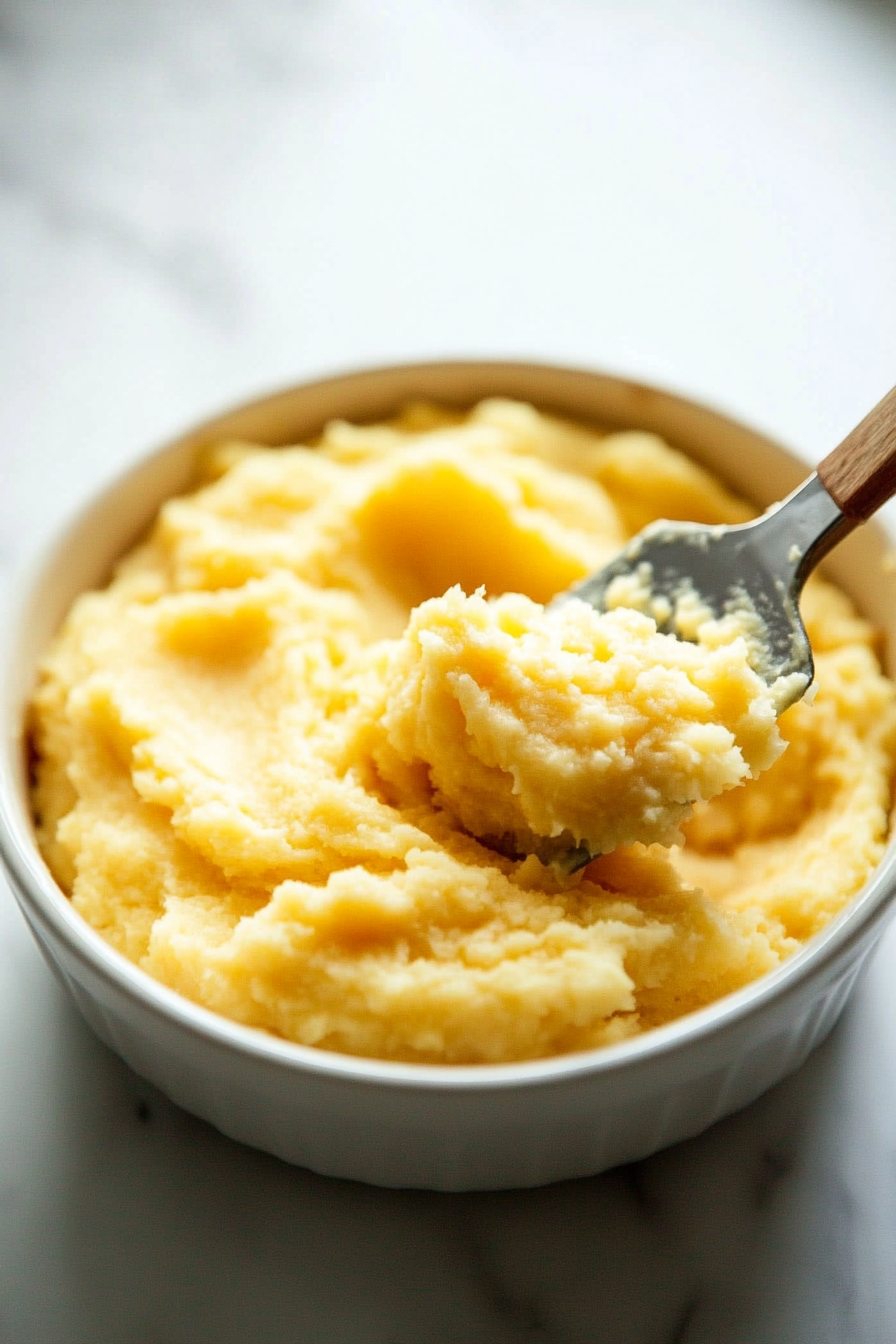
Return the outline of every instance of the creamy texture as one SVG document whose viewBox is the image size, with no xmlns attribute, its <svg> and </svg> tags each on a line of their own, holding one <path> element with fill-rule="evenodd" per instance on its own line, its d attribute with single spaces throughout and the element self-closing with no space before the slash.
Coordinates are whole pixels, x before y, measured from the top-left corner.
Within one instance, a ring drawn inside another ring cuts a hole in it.
<svg viewBox="0 0 896 1344">
<path fill-rule="evenodd" d="M 802 606 L 817 665 L 817 695 L 775 719 L 775 697 L 750 668 L 746 643 L 730 625 L 700 623 L 694 646 L 658 634 L 649 616 L 625 608 L 601 617 L 577 601 L 546 613 L 549 600 L 610 557 L 634 531 L 659 515 L 712 523 L 744 520 L 751 511 L 685 458 L 646 433 L 601 435 L 508 402 L 485 402 L 466 417 L 417 405 L 387 426 L 330 425 L 318 447 L 271 450 L 225 444 L 210 454 L 203 488 L 165 505 L 149 539 L 123 560 L 107 590 L 80 598 L 45 661 L 34 701 L 35 805 L 46 860 L 80 912 L 116 947 L 174 989 L 233 1018 L 305 1043 L 366 1055 L 443 1062 L 485 1062 L 535 1057 L 618 1040 L 709 1002 L 777 965 L 848 902 L 879 858 L 885 838 L 896 721 L 892 685 L 879 673 L 872 631 L 830 585 L 811 580 Z M 581 844 L 604 854 L 573 875 L 561 856 Z"/>
<path fill-rule="evenodd" d="M 424 764 L 435 802 L 449 810 L 473 836 L 496 839 L 513 853 L 549 854 L 582 847 L 595 856 L 635 842 L 670 844 L 681 838 L 678 827 L 695 801 L 710 798 L 769 767 L 785 748 L 777 728 L 776 696 L 749 666 L 747 644 L 728 622 L 703 622 L 696 644 L 657 632 L 655 621 L 631 609 L 602 614 L 575 598 L 549 611 L 520 595 L 507 594 L 491 602 L 456 589 L 417 608 L 385 671 L 383 704 L 375 713 L 386 740 L 372 749 L 382 779 L 400 784 L 402 766 Z"/>
</svg>

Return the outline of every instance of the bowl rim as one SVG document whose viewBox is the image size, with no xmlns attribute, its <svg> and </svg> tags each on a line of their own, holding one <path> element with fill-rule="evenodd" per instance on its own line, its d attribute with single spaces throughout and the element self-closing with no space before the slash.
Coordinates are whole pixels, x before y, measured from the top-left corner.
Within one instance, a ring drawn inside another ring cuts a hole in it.
<svg viewBox="0 0 896 1344">
<path fill-rule="evenodd" d="M 167 987 L 107 943 L 74 908 L 52 876 L 37 847 L 30 824 L 30 811 L 17 786 L 14 758 L 22 749 L 21 719 L 12 731 L 4 731 L 0 748 L 0 855 L 28 922 L 61 943 L 83 967 L 111 983 L 131 1004 L 214 1046 L 254 1057 L 255 1061 L 339 1081 L 410 1090 L 487 1091 L 557 1085 L 583 1076 L 610 1075 L 642 1068 L 718 1032 L 744 1025 L 772 1003 L 794 997 L 896 910 L 896 837 L 891 833 L 884 854 L 868 880 L 837 916 L 780 966 L 702 1008 L 616 1044 L 537 1059 L 493 1064 L 428 1064 L 350 1055 L 294 1042 L 226 1018 Z M 111 475 L 17 568 L 3 622 L 6 636 L 0 647 L 0 690 L 5 696 L 11 660 L 40 583 L 82 522 L 151 460 L 214 431 L 214 425 L 232 415 L 259 411 L 298 393 L 358 382 L 374 375 L 431 374 L 442 369 L 505 372 L 586 376 L 650 394 L 762 440 L 796 464 L 797 456 L 743 421 L 676 393 L 594 370 L 527 361 L 449 360 L 371 366 L 299 382 L 235 404 L 130 460 L 127 466 Z M 884 518 L 867 524 L 895 543 Z"/>
</svg>

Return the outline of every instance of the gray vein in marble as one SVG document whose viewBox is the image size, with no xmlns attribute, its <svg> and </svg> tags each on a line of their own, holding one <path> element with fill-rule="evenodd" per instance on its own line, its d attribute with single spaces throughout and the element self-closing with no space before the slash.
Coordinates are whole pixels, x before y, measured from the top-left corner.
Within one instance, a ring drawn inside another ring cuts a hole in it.
<svg viewBox="0 0 896 1344">
<path fill-rule="evenodd" d="M 221 93 L 234 78 L 257 77 L 266 87 L 275 78 L 330 82 L 333 74 L 326 37 L 344 4 L 325 0 L 258 0 L 250 7 L 237 0 L 194 0 L 186 21 L 177 0 L 162 0 L 151 7 L 134 0 L 84 0 L 70 7 L 57 0 L 5 0 L 5 13 L 0 13 L 0 44 L 32 68 L 53 64 L 69 70 L 108 68 L 113 62 L 135 58 L 163 64 L 167 75 L 180 85 L 178 91 L 218 102 Z"/>
<path fill-rule="evenodd" d="M 49 229 L 64 237 L 80 236 L 106 252 L 153 274 L 196 312 L 217 325 L 233 326 L 245 311 L 245 294 L 233 270 L 211 241 L 199 235 L 180 234 L 169 240 L 155 238 L 135 221 L 78 195 L 54 174 L 41 172 L 39 161 L 16 155 L 4 140 L 0 130 L 0 189 L 20 194 Z"/>
<path fill-rule="evenodd" d="M 660 1203 L 653 1190 L 650 1180 L 650 1164 L 649 1160 L 627 1164 L 617 1169 L 616 1176 L 622 1180 L 640 1213 L 646 1218 L 652 1217 L 660 1209 Z"/>
<path fill-rule="evenodd" d="M 213 132 L 223 90 L 244 105 L 251 85 L 255 116 L 242 120 L 259 136 L 277 122 L 270 96 L 279 86 L 311 96 L 327 68 L 317 33 L 327 9 L 316 2 L 297 6 L 266 0 L 263 23 L 254 22 L 240 4 L 197 6 L 195 25 L 173 25 L 171 6 L 160 6 L 161 14 L 133 5 L 114 5 L 105 0 L 66 11 L 51 3 L 18 2 L 10 5 L 0 30 L 0 74 L 7 91 L 0 103 L 0 188 L 20 196 L 51 231 L 63 237 L 86 239 L 99 250 L 155 277 L 196 313 L 216 326 L 232 329 L 244 319 L 250 302 L 235 260 L 222 250 L 213 226 L 191 227 L 182 219 L 172 224 L 159 219 L 159 204 L 171 214 L 170 195 L 183 191 L 201 217 L 209 164 L 201 160 L 204 148 L 212 149 L 226 175 L 227 141 Z M 162 198 L 147 208 L 140 190 L 122 200 L 107 196 L 111 176 L 96 169 L 113 167 L 122 146 L 127 146 L 127 170 L 132 176 L 141 153 L 147 156 L 145 174 Z M 125 85 L 108 73 L 117 69 L 110 56 L 129 63 L 133 78 Z M 205 208 L 214 213 L 222 206 L 210 199 Z M 238 117 L 233 130 L 246 134 Z"/>
<path fill-rule="evenodd" d="M 691 1326 L 695 1320 L 699 1305 L 699 1298 L 695 1297 L 687 1302 L 676 1319 L 668 1336 L 664 1337 L 662 1344 L 687 1344 L 688 1338 L 691 1332 Z"/>
<path fill-rule="evenodd" d="M 758 1167 L 753 1190 L 756 1207 L 762 1210 L 773 1200 L 779 1189 L 782 1182 L 793 1174 L 796 1163 L 795 1153 L 789 1148 L 782 1145 L 765 1149 L 759 1154 Z"/>
<path fill-rule="evenodd" d="M 816 1242 L 813 1270 L 816 1281 L 816 1290 L 824 1295 L 831 1340 L 850 1342 L 860 1340 L 863 1333 L 857 1313 L 858 1289 L 855 1255 L 857 1216 L 856 1202 L 840 1172 L 830 1171 L 825 1174 L 824 1214 L 815 1230 Z"/>
<path fill-rule="evenodd" d="M 474 1234 L 466 1241 L 471 1263 L 472 1276 L 487 1310 L 512 1332 L 510 1337 L 515 1344 L 565 1344 L 541 1304 L 522 1284 L 514 1284 L 500 1271 L 485 1240 Z"/>
</svg>

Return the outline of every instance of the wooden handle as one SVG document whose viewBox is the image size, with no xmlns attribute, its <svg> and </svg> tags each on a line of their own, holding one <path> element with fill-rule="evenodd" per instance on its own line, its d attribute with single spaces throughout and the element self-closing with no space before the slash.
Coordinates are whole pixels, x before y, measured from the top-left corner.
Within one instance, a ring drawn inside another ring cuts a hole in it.
<svg viewBox="0 0 896 1344">
<path fill-rule="evenodd" d="M 864 522 L 896 492 L 896 388 L 893 388 L 823 461 L 818 468 L 818 474 L 828 492 L 845 515 Z"/>
</svg>

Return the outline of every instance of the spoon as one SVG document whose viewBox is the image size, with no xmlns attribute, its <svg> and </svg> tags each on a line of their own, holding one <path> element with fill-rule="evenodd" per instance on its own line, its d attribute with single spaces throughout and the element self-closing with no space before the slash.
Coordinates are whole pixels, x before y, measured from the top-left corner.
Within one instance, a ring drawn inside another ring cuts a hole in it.
<svg viewBox="0 0 896 1344">
<path fill-rule="evenodd" d="M 813 654 L 799 613 L 798 598 L 809 572 L 855 527 L 869 518 L 896 492 L 896 391 L 894 387 L 798 488 L 754 522 L 731 526 L 704 526 L 682 522 L 657 521 L 640 532 L 612 562 L 554 600 L 559 603 L 574 596 L 601 610 L 634 603 L 625 600 L 625 592 L 638 591 L 661 631 L 685 638 L 694 630 L 693 611 L 707 618 L 737 613 L 749 619 L 754 669 L 769 685 L 788 677 L 778 698 L 779 713 L 804 695 L 814 676 Z"/>
</svg>

